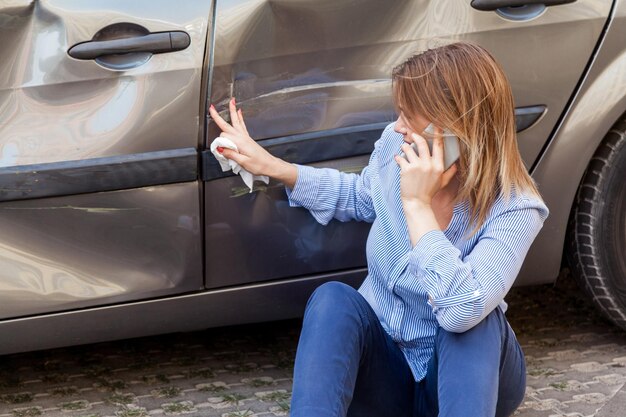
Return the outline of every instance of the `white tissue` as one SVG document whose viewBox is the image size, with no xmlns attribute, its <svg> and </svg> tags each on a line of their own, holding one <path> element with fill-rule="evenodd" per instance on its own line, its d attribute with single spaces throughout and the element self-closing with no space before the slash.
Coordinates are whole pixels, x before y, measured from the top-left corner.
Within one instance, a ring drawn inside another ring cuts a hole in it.
<svg viewBox="0 0 626 417">
<path fill-rule="evenodd" d="M 234 142 L 229 139 L 222 137 L 216 137 L 210 145 L 210 149 L 212 153 L 218 161 L 221 167 L 223 172 L 231 170 L 236 174 L 240 175 L 244 182 L 249 188 L 251 193 L 253 189 L 253 181 L 258 180 L 268 184 L 269 180 L 268 176 L 260 176 L 254 175 L 244 169 L 235 161 L 227 158 L 217 151 L 217 146 L 234 150 L 238 152 L 238 149 Z"/>
</svg>

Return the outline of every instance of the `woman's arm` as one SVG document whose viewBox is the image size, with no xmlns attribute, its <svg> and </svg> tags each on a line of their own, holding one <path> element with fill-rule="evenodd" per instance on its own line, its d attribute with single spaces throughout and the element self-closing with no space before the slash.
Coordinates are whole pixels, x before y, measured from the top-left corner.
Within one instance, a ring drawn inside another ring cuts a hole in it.
<svg viewBox="0 0 626 417">
<path fill-rule="evenodd" d="M 541 228 L 548 212 L 543 202 L 520 197 L 514 206 L 502 209 L 485 223 L 470 254 L 461 260 L 461 252 L 448 240 L 440 229 L 431 207 L 432 197 L 449 182 L 448 171 L 443 172 L 443 147 L 440 137 L 434 139 L 432 157 L 424 139 L 417 135 L 413 135 L 413 141 L 417 144 L 419 156 L 407 145 L 402 145 L 407 159 L 396 156 L 396 160 L 401 169 L 401 197 L 410 237 L 413 248 L 409 254 L 409 272 L 418 279 L 426 291 L 440 326 L 449 331 L 462 333 L 477 324 L 501 302 L 515 280 L 529 247 Z"/>
<path fill-rule="evenodd" d="M 334 169 L 324 168 L 315 168 L 306 166 L 296 165 L 298 170 L 297 181 L 293 190 L 286 190 L 291 207 L 306 207 L 320 224 L 326 225 L 334 218 L 341 221 L 354 220 L 372 222 L 375 218 L 375 212 L 371 192 L 371 185 L 370 166 L 365 167 L 360 174 L 344 173 Z M 370 162 L 375 158 L 376 150 L 370 158 Z"/>
<path fill-rule="evenodd" d="M 218 148 L 222 155 L 229 159 L 233 160 L 253 175 L 266 175 L 284 183 L 286 187 L 293 188 L 297 179 L 297 169 L 294 165 L 272 155 L 251 138 L 247 130 L 241 110 L 236 109 L 235 99 L 233 97 L 229 104 L 230 116 L 232 124 L 230 124 L 223 119 L 215 109 L 213 105 L 210 106 L 209 112 L 214 121 L 222 131 L 221 136 L 229 139 L 237 145 L 238 151 L 225 148 Z"/>
<path fill-rule="evenodd" d="M 452 165 L 448 170 L 444 171 L 443 140 L 441 136 L 441 129 L 435 128 L 436 136 L 433 141 L 432 156 L 424 138 L 412 132 L 411 138 L 418 148 L 417 153 L 406 143 L 401 146 L 406 158 L 396 155 L 395 159 L 400 167 L 401 173 L 400 185 L 401 191 L 401 199 L 412 247 L 427 233 L 434 230 L 441 230 L 432 209 L 431 203 L 435 194 L 447 186 L 457 173 L 456 164 Z"/>
<path fill-rule="evenodd" d="M 498 214 L 488 219 L 476 238 L 478 239 L 470 253 L 461 259 L 461 253 L 445 236 L 441 231 L 431 231 L 422 236 L 409 254 L 409 272 L 422 284 L 429 296 L 430 303 L 441 327 L 452 332 L 463 332 L 473 327 L 501 303 L 515 280 L 530 246 L 541 228 L 549 212 L 542 202 L 532 199 L 520 198 L 513 207 L 501 208 Z M 500 200 L 499 205 L 506 204 Z"/>
<path fill-rule="evenodd" d="M 225 121 L 211 104 L 209 111 L 211 116 L 222 131 L 220 136 L 228 138 L 237 145 L 238 151 L 217 148 L 225 157 L 233 160 L 254 175 L 267 175 L 285 184 L 290 206 L 307 208 L 319 223 L 326 224 L 333 218 L 343 221 L 352 220 L 374 221 L 375 215 L 370 192 L 370 180 L 368 167 L 364 169 L 360 175 L 343 173 L 333 169 L 318 169 L 289 163 L 272 155 L 249 136 L 241 111 L 236 109 L 235 99 L 231 99 L 229 106 L 232 125 Z M 374 152 L 370 160 L 374 159 Z"/>
</svg>

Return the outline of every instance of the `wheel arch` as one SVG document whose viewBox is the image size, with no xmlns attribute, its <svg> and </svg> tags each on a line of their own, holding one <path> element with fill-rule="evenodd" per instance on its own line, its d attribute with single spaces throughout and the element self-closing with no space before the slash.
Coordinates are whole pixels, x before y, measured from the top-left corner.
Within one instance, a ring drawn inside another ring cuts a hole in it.
<svg viewBox="0 0 626 417">
<path fill-rule="evenodd" d="M 550 215 L 530 250 L 519 277 L 519 283 L 525 285 L 545 283 L 554 281 L 560 272 L 568 222 L 578 189 L 590 161 L 598 148 L 614 125 L 626 116 L 626 49 L 622 41 L 626 38 L 626 1 L 618 1 L 601 47 L 568 110 L 558 126 L 551 140 L 531 172 L 550 211 Z"/>
</svg>

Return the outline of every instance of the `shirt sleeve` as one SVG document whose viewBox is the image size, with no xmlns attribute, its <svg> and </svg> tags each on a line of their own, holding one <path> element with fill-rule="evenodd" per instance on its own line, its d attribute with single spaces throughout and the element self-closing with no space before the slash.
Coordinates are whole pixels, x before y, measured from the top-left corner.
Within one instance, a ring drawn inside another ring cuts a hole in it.
<svg viewBox="0 0 626 417">
<path fill-rule="evenodd" d="M 318 223 L 325 225 L 329 223 L 332 218 L 342 221 L 354 220 L 371 222 L 376 218 L 372 200 L 370 178 L 370 166 L 366 166 L 360 174 L 344 173 L 334 169 L 326 168 L 315 168 L 307 166 L 296 165 L 298 172 L 297 179 L 293 190 L 286 189 L 290 207 L 303 207 L 309 210 Z M 376 149 L 370 158 L 370 164 L 375 157 Z"/>
<path fill-rule="evenodd" d="M 540 201 L 524 198 L 513 207 L 505 209 L 493 218 L 488 218 L 472 251 L 461 260 L 461 252 L 438 230 L 429 232 L 420 239 L 409 254 L 409 268 L 411 273 L 419 279 L 427 291 L 430 303 L 441 327 L 448 331 L 460 333 L 471 329 L 501 303 L 515 280 L 530 247 L 548 214 L 548 208 Z"/>
</svg>

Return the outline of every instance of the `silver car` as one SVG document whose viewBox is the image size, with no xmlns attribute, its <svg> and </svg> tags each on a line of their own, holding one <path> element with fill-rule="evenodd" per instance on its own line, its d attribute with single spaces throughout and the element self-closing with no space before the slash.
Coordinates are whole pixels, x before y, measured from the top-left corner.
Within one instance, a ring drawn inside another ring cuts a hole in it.
<svg viewBox="0 0 626 417">
<path fill-rule="evenodd" d="M 366 274 L 365 245 L 369 224 L 332 222 L 323 228 L 304 209 L 289 208 L 282 184 L 271 182 L 249 193 L 240 178 L 223 172 L 206 147 L 219 132 L 206 113 L 209 103 L 223 111 L 233 95 L 243 110 L 251 135 L 276 155 L 293 162 L 357 172 L 364 167 L 382 128 L 396 118 L 390 96 L 390 69 L 412 53 L 453 40 L 475 41 L 490 50 L 506 69 L 515 94 L 519 148 L 552 213 L 529 254 L 517 282 L 524 285 L 554 282 L 562 267 L 563 255 L 596 304 L 615 322 L 626 329 L 626 0 L 387 0 L 184 0 L 1 0 L 0 5 L 0 315 L 0 354 L 13 352 L 298 316 L 313 288 L 326 281 L 337 279 L 357 286 Z"/>
</svg>

